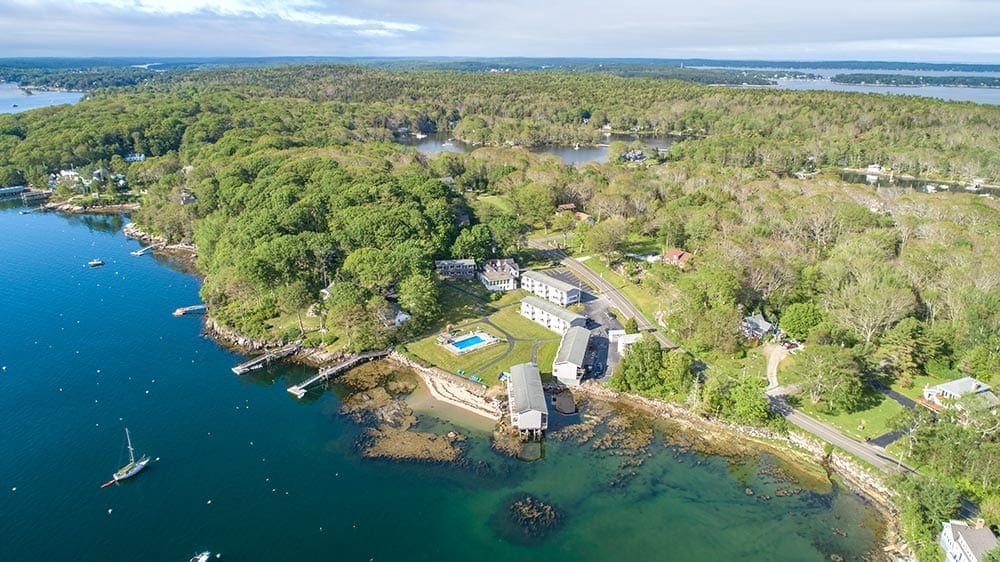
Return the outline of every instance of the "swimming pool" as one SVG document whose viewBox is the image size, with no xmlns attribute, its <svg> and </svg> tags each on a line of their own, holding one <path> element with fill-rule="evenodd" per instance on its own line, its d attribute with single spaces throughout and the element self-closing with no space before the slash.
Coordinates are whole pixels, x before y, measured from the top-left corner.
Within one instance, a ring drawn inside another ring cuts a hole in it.
<svg viewBox="0 0 1000 562">
<path fill-rule="evenodd" d="M 474 334 L 459 340 L 455 340 L 451 342 L 451 345 L 461 351 L 463 351 L 470 347 L 486 342 L 479 334 Z"/>
</svg>

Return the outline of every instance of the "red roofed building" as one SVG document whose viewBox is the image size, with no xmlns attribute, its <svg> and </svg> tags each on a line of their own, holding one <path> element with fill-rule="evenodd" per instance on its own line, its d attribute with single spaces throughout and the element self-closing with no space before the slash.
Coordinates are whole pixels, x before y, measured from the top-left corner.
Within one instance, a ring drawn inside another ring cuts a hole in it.
<svg viewBox="0 0 1000 562">
<path fill-rule="evenodd" d="M 684 269 L 687 261 L 694 255 L 681 249 L 673 248 L 665 252 L 662 257 L 662 262 L 665 263 L 675 265 Z"/>
</svg>

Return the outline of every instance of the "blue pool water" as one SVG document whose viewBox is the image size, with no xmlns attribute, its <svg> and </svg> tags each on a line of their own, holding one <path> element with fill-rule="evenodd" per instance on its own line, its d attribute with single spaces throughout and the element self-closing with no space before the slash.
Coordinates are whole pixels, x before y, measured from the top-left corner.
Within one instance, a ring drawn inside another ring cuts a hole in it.
<svg viewBox="0 0 1000 562">
<path fill-rule="evenodd" d="M 462 339 L 453 341 L 451 345 L 460 350 L 464 350 L 470 347 L 483 343 L 485 340 L 481 336 L 477 335 L 473 335 Z"/>
</svg>

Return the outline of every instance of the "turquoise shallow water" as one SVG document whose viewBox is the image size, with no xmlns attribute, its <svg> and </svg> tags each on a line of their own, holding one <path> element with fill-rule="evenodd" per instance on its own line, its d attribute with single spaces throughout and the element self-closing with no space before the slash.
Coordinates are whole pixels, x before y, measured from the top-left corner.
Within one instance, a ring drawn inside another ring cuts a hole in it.
<svg viewBox="0 0 1000 562">
<path fill-rule="evenodd" d="M 807 493 L 765 502 L 756 497 L 778 487 L 766 473 L 773 460 L 765 455 L 737 465 L 722 457 L 674 451 L 659 436 L 642 466 L 620 468 L 620 457 L 569 441 L 546 441 L 544 460 L 529 464 L 504 459 L 491 452 L 486 434 L 472 432 L 468 444 L 470 461 L 461 467 L 365 460 L 356 452 L 361 429 L 337 412 L 340 403 L 334 391 L 299 403 L 284 390 L 312 372 L 302 367 L 279 366 L 248 378 L 235 377 L 228 369 L 241 359 L 200 335 L 199 319 L 171 317 L 174 307 L 197 303 L 198 280 L 154 258 L 128 255 L 139 244 L 120 235 L 121 217 L 74 217 L 36 213 L 26 215 L 0 208 L 0 232 L 4 239 L 0 295 L 0 561 L 69 560 L 185 561 L 197 550 L 222 551 L 224 560 L 556 560 L 824 560 L 833 552 L 855 561 L 877 544 L 866 523 L 874 514 L 852 493 Z M 509 497 L 528 492 L 555 504 L 566 515 L 562 526 L 544 540 L 526 543 L 509 537 L 501 523 Z M 123 422 L 128 424 L 138 451 L 159 459 L 133 481 L 103 490 L 97 488 L 123 463 Z M 445 431 L 449 424 L 426 417 L 419 427 Z M 108 265 L 90 270 L 85 263 L 101 257 Z"/>
</svg>

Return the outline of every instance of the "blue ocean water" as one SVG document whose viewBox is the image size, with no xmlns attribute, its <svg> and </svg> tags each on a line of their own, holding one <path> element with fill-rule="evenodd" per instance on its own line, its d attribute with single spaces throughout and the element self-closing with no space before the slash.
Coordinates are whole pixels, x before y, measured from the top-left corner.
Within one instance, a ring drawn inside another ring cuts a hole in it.
<svg viewBox="0 0 1000 562">
<path fill-rule="evenodd" d="M 340 414 L 337 391 L 299 402 L 284 390 L 313 372 L 303 367 L 279 365 L 249 377 L 237 377 L 228 369 L 242 359 L 202 336 L 198 317 L 172 317 L 174 307 L 198 303 L 199 280 L 160 258 L 128 255 L 140 245 L 121 236 L 122 216 L 69 216 L 47 213 L 20 215 L 14 207 L 0 208 L 0 235 L 4 241 L 0 290 L 0 561 L 184 561 L 200 549 L 223 553 L 223 560 L 254 561 L 287 560 L 550 560 L 823 560 L 833 552 L 853 561 L 877 545 L 874 513 L 855 495 L 838 491 L 811 491 L 761 502 L 777 485 L 766 475 L 775 460 L 764 454 L 735 463 L 725 457 L 678 450 L 658 436 L 641 466 L 623 467 L 620 456 L 572 441 L 547 440 L 543 461 L 521 463 L 492 452 L 486 433 L 424 416 L 418 427 L 437 432 L 455 428 L 467 435 L 467 461 L 457 466 L 365 460 L 357 449 L 364 429 Z M 528 492 L 556 505 L 564 516 L 559 528 L 542 540 L 523 541 L 509 535 L 505 518 L 510 499 Z M 156 459 L 140 476 L 121 485 L 99 488 L 126 459 L 122 429 L 127 423 L 137 450 Z M 85 267 L 93 257 L 105 260 L 104 268 Z"/>
</svg>

